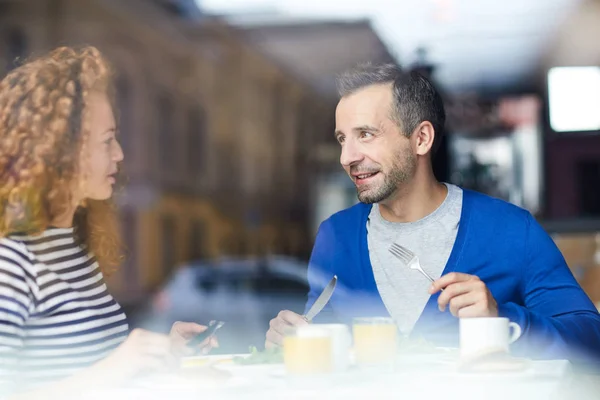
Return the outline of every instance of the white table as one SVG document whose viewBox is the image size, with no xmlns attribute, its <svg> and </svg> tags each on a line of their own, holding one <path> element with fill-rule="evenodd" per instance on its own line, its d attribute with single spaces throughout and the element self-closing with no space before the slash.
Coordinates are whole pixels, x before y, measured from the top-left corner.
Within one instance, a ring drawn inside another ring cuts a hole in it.
<svg viewBox="0 0 600 400">
<path fill-rule="evenodd" d="M 449 365 L 405 364 L 392 373 L 383 373 L 371 371 L 353 370 L 343 374 L 333 375 L 317 379 L 302 379 L 286 377 L 281 366 L 248 367 L 244 370 L 232 370 L 234 376 L 228 383 L 209 386 L 174 376 L 157 376 L 136 387 L 122 388 L 86 396 L 91 399 L 115 400 L 126 399 L 205 399 L 209 398 L 224 399 L 265 399 L 276 398 L 295 399 L 373 399 L 390 398 L 406 400 L 410 399 L 479 400 L 509 399 L 514 400 L 558 400 L 574 398 L 572 369 L 570 363 L 564 360 L 532 361 L 528 370 L 521 372 L 486 374 L 470 374 L 457 372 L 455 366 Z M 600 398 L 600 393 L 579 386 L 576 398 Z"/>
</svg>

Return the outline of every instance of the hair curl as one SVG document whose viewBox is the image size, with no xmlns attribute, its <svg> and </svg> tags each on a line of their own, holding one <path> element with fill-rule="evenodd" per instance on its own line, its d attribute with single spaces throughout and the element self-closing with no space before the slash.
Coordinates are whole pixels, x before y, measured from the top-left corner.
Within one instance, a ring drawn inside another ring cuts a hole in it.
<svg viewBox="0 0 600 400">
<path fill-rule="evenodd" d="M 37 235 L 49 228 L 55 218 L 69 212 L 73 206 L 73 184 L 85 178 L 79 170 L 82 148 L 89 134 L 84 117 L 85 106 L 91 93 L 100 91 L 112 97 L 113 74 L 109 64 L 102 54 L 94 47 L 86 47 L 79 50 L 67 47 L 61 47 L 42 57 L 22 65 L 9 73 L 0 83 L 0 238 L 17 232 Z M 116 209 L 112 201 L 87 200 L 76 208 L 73 224 L 77 240 L 95 256 L 104 274 L 112 272 L 122 261 L 123 250 L 118 227 Z"/>
</svg>

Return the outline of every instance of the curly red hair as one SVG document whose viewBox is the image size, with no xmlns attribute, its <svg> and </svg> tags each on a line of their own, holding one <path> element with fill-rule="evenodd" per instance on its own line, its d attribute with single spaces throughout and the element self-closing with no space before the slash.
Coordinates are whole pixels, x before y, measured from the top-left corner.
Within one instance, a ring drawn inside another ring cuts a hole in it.
<svg viewBox="0 0 600 400">
<path fill-rule="evenodd" d="M 11 71 L 0 83 L 0 238 L 16 233 L 38 234 L 49 228 L 54 219 L 73 209 L 73 184 L 83 179 L 79 170 L 82 148 L 89 134 L 84 117 L 86 102 L 91 93 L 101 92 L 111 96 L 113 75 L 109 63 L 95 47 L 86 47 L 79 50 L 67 47 L 61 47 L 40 58 L 27 63 Z M 123 250 L 118 228 L 116 208 L 110 200 L 86 200 L 84 204 L 77 206 L 73 222 L 74 230 L 78 241 L 95 256 L 103 272 L 108 274 L 122 262 Z"/>
</svg>

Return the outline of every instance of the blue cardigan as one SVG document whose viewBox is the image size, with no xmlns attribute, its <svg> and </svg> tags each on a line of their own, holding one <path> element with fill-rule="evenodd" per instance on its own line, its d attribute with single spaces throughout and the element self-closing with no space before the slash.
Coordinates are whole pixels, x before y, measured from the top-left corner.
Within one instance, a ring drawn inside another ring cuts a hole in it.
<svg viewBox="0 0 600 400">
<path fill-rule="evenodd" d="M 462 212 L 456 241 L 443 274 L 453 271 L 476 275 L 485 283 L 498 303 L 499 314 L 521 325 L 523 334 L 510 349 L 514 353 L 536 358 L 566 358 L 575 361 L 591 361 L 600 359 L 600 316 L 595 307 L 576 281 L 556 245 L 529 212 L 506 202 L 464 189 Z M 389 316 L 377 289 L 368 252 L 366 222 L 372 206 L 361 203 L 335 214 L 321 224 L 316 239 L 308 270 L 309 289 L 307 309 L 311 306 L 333 275 L 338 275 L 338 285 L 329 303 L 314 322 L 329 322 L 333 320 L 350 324 L 353 317 L 368 316 Z M 458 320 L 447 311 L 441 312 L 437 309 L 438 294 L 431 296 L 411 335 L 423 338 L 438 345 L 456 347 L 458 343 Z"/>
</svg>

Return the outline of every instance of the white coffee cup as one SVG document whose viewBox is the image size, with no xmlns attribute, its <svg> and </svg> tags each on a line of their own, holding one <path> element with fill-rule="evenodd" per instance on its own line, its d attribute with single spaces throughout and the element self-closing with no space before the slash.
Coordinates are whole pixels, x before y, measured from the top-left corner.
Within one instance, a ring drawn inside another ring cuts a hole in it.
<svg viewBox="0 0 600 400">
<path fill-rule="evenodd" d="M 318 326 L 326 329 L 331 333 L 332 347 L 332 353 L 333 367 L 335 372 L 341 372 L 346 370 L 349 365 L 349 356 L 352 338 L 348 326 L 341 324 L 319 324 Z"/>
<path fill-rule="evenodd" d="M 460 352 L 461 358 L 467 358 L 485 353 L 497 352 L 509 352 L 509 345 L 516 341 L 522 335 L 522 330 L 520 326 L 514 322 L 510 322 L 508 318 L 497 317 L 497 318 L 492 317 L 490 318 L 460 318 Z M 512 327 L 512 333 L 510 332 Z"/>
</svg>

